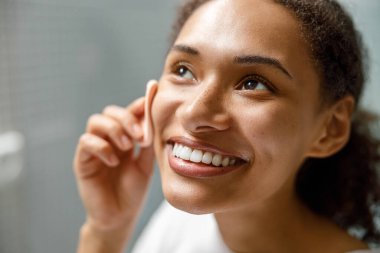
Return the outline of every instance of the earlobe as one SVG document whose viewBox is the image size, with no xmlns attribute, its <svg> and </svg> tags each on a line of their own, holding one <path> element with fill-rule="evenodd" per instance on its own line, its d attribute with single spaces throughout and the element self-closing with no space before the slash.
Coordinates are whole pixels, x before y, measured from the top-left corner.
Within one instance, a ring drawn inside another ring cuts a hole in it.
<svg viewBox="0 0 380 253">
<path fill-rule="evenodd" d="M 355 102 L 353 96 L 345 96 L 328 109 L 329 111 L 326 116 L 325 124 L 324 122 L 323 127 L 320 135 L 315 141 L 312 146 L 308 154 L 308 157 L 317 158 L 325 158 L 330 156 L 338 152 L 345 146 L 348 141 L 350 136 L 351 126 L 351 119 L 355 106 Z"/>
</svg>

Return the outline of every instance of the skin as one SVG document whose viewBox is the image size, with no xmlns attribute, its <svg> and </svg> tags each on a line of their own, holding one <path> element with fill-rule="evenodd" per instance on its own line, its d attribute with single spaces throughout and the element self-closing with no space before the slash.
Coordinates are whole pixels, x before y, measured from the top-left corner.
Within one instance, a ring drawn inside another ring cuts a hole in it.
<svg viewBox="0 0 380 253">
<path fill-rule="evenodd" d="M 86 131 L 79 139 L 73 165 L 79 192 L 87 213 L 87 219 L 81 230 L 79 243 L 77 252 L 109 252 L 122 252 L 132 233 L 147 192 L 150 179 L 152 175 L 154 155 L 152 147 L 142 148 L 138 155 L 133 154 L 134 142 L 143 140 L 142 121 L 144 113 L 144 98 L 139 98 L 126 108 L 115 106 L 107 106 L 101 114 L 95 114 L 89 118 Z"/>
<path fill-rule="evenodd" d="M 179 209 L 195 214 L 214 213 L 221 233 L 226 244 L 235 252 L 342 252 L 366 248 L 363 243 L 351 237 L 328 220 L 314 214 L 299 201 L 294 190 L 295 177 L 304 160 L 310 157 L 326 157 L 338 152 L 347 142 L 350 130 L 350 120 L 355 102 L 350 95 L 330 105 L 321 104 L 319 78 L 316 69 L 311 60 L 308 46 L 302 38 L 298 22 L 289 11 L 271 1 L 257 0 L 221 0 L 210 2 L 200 7 L 185 24 L 167 57 L 152 108 L 154 131 L 154 149 L 160 170 L 164 195 L 171 204 Z M 152 147 L 145 148 L 139 155 L 132 157 L 133 141 L 142 140 L 143 97 L 126 108 L 114 106 L 107 107 L 103 113 L 90 118 L 86 132 L 80 139 L 74 161 L 74 168 L 80 192 L 87 211 L 87 220 L 82 229 L 78 252 L 121 252 L 128 240 L 142 206 L 152 172 L 153 154 Z M 240 168 L 222 176 L 202 179 L 182 176 L 172 170 L 168 161 L 169 139 L 178 136 L 213 145 L 247 160 Z M 262 63 L 238 64 L 233 59 L 248 55 L 272 58 L 282 65 Z M 256 86 L 247 86 L 247 80 L 251 80 Z M 122 135 L 127 141 L 122 144 Z M 110 158 L 116 156 L 113 164 Z"/>
</svg>

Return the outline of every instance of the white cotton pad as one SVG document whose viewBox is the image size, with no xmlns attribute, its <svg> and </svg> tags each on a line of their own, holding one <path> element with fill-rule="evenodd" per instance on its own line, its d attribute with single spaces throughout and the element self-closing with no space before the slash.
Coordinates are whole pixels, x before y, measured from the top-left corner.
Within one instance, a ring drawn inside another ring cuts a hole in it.
<svg viewBox="0 0 380 253">
<path fill-rule="evenodd" d="M 145 99 L 144 112 L 143 127 L 144 135 L 143 140 L 139 143 L 141 147 L 147 147 L 151 145 L 153 141 L 153 127 L 151 115 L 152 103 L 158 87 L 158 82 L 155 80 L 151 80 L 147 83 L 146 90 Z"/>
</svg>

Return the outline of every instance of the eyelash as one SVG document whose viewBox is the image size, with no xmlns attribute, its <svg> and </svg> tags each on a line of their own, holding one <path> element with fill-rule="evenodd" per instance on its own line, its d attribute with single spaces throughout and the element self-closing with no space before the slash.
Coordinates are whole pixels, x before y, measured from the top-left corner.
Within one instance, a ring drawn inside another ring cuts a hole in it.
<svg viewBox="0 0 380 253">
<path fill-rule="evenodd" d="M 179 63 L 174 64 L 171 70 L 171 73 L 175 75 L 180 78 L 184 78 L 180 76 L 179 70 L 182 68 L 184 68 L 191 73 L 194 77 L 195 80 L 195 77 L 192 70 L 191 69 L 188 65 L 189 64 L 187 64 L 183 62 L 179 62 Z"/>
<path fill-rule="evenodd" d="M 240 81 L 239 82 L 237 86 L 241 88 L 245 81 L 253 80 L 262 83 L 269 91 L 273 92 L 277 91 L 276 90 L 272 84 L 271 82 L 270 82 L 265 78 L 259 75 L 253 74 L 251 74 L 246 76 Z M 187 63 L 181 62 L 177 62 L 179 63 L 174 64 L 172 68 L 171 73 L 175 75 L 180 78 L 182 78 L 180 75 L 179 71 L 181 68 L 185 68 L 188 71 L 194 76 L 194 80 L 196 80 L 195 76 L 193 73 L 193 72 Z"/>
<path fill-rule="evenodd" d="M 245 77 L 238 83 L 237 87 L 242 88 L 242 87 L 244 84 L 244 82 L 249 81 L 251 80 L 256 81 L 263 84 L 269 91 L 274 92 L 275 92 L 275 89 L 271 83 L 265 78 L 259 75 L 252 75 L 252 74 Z"/>
</svg>

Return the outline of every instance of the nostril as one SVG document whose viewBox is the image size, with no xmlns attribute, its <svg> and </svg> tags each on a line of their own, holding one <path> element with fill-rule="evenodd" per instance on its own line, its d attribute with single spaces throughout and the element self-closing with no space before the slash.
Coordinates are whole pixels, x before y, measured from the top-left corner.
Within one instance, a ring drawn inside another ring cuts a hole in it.
<svg viewBox="0 0 380 253">
<path fill-rule="evenodd" d="M 214 128 L 210 126 L 197 126 L 195 130 L 198 132 L 207 131 L 213 130 Z"/>
<path fill-rule="evenodd" d="M 180 116 L 181 121 L 184 128 L 189 132 L 196 133 L 212 131 L 223 131 L 229 129 L 231 124 L 231 119 L 230 115 L 226 112 L 215 113 L 202 111 L 193 112 L 184 114 Z"/>
<path fill-rule="evenodd" d="M 181 121 L 182 124 L 187 131 L 197 133 L 195 132 L 216 131 L 214 130 L 220 131 L 228 129 L 230 124 L 231 116 L 228 111 L 226 106 L 225 99 L 223 99 L 219 89 L 211 90 L 211 84 L 207 87 L 207 85 L 200 89 L 202 90 L 197 90 L 196 94 L 185 101 L 177 111 L 178 113 L 177 115 Z M 217 86 L 213 85 L 213 89 Z"/>
</svg>

